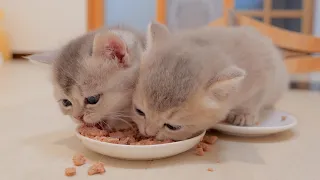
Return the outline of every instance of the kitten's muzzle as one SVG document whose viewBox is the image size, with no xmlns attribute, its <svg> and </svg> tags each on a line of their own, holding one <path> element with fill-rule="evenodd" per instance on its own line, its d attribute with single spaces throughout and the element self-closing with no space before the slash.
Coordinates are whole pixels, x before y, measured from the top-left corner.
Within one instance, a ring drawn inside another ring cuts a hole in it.
<svg viewBox="0 0 320 180">
<path fill-rule="evenodd" d="M 74 118 L 82 122 L 84 122 L 84 115 L 80 115 L 76 116 L 73 116 Z"/>
<path fill-rule="evenodd" d="M 156 136 L 156 135 L 158 132 L 158 128 L 156 127 L 150 126 L 146 126 L 145 130 L 145 134 L 149 137 L 150 135 L 150 137 L 155 136 Z"/>
</svg>

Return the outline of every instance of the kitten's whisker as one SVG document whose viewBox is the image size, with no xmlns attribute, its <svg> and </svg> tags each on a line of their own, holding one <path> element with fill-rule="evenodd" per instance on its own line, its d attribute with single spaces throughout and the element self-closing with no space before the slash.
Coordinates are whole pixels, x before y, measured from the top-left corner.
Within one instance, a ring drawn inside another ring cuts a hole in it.
<svg viewBox="0 0 320 180">
<path fill-rule="evenodd" d="M 129 116 L 118 114 L 110 114 L 114 117 L 118 117 L 127 118 L 132 118 L 134 116 Z"/>
<path fill-rule="evenodd" d="M 119 113 L 112 113 L 114 114 L 110 113 L 111 115 L 115 115 L 125 117 L 133 117 L 133 116 Z"/>
<path fill-rule="evenodd" d="M 114 113 L 110 113 L 107 115 L 112 116 L 121 117 L 125 118 L 126 117 L 131 118 L 134 116 L 123 114 L 124 113 L 115 112 Z"/>
<path fill-rule="evenodd" d="M 133 125 L 127 121 L 123 119 L 119 118 L 116 118 L 116 120 L 119 120 L 123 122 L 129 126 L 131 128 L 133 128 Z"/>
<path fill-rule="evenodd" d="M 111 119 L 118 120 L 126 124 L 132 128 L 133 128 L 132 124 L 126 120 L 120 117 L 110 116 L 110 115 L 105 117 L 108 119 L 108 118 Z"/>
<path fill-rule="evenodd" d="M 115 111 L 111 112 L 107 112 L 110 114 L 117 113 L 128 113 L 130 111 Z"/>
<path fill-rule="evenodd" d="M 107 126 L 108 130 L 110 130 L 111 132 L 112 129 L 109 124 L 104 121 L 101 122 L 103 123 Z"/>
<path fill-rule="evenodd" d="M 98 124 L 103 130 L 104 128 L 99 122 Z"/>
</svg>

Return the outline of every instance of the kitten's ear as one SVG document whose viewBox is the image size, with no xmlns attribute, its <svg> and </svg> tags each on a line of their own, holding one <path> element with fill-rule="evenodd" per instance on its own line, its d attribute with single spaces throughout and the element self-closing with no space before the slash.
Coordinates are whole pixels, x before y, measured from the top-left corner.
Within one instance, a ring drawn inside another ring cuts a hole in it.
<svg viewBox="0 0 320 180">
<path fill-rule="evenodd" d="M 27 56 L 23 57 L 33 62 L 37 62 L 45 64 L 52 64 L 58 57 L 60 53 L 60 50 L 56 50 L 54 51 L 50 51 L 34 54 Z"/>
<path fill-rule="evenodd" d="M 220 101 L 226 100 L 231 95 L 237 91 L 241 85 L 246 75 L 246 72 L 242 69 L 239 68 L 235 66 L 231 66 L 223 70 L 219 73 L 215 77 L 210 85 L 208 90 L 210 95 L 211 96 Z"/>
<path fill-rule="evenodd" d="M 159 23 L 153 22 L 152 22 L 148 25 L 147 34 L 147 47 L 151 47 L 152 45 L 153 44 L 165 39 L 169 37 L 170 33 L 168 29 L 165 25 Z"/>
<path fill-rule="evenodd" d="M 96 35 L 95 34 L 93 45 L 93 56 L 100 57 L 101 57 L 106 60 L 117 60 L 117 62 L 121 65 L 127 66 L 129 62 L 128 61 L 128 51 L 126 43 L 117 35 L 109 31 L 108 32 L 100 33 Z"/>
</svg>

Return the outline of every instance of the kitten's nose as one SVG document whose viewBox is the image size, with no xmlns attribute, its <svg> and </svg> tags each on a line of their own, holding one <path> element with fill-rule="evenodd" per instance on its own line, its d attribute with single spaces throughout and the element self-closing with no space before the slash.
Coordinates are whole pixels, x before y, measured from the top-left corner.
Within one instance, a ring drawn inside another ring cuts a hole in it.
<svg viewBox="0 0 320 180">
<path fill-rule="evenodd" d="M 74 118 L 78 120 L 83 122 L 84 120 L 83 119 L 84 115 L 80 115 L 76 116 L 73 116 Z"/>
<path fill-rule="evenodd" d="M 155 136 L 157 134 L 158 130 L 156 127 L 151 127 L 149 126 L 145 128 L 145 134 L 148 136 Z"/>
</svg>

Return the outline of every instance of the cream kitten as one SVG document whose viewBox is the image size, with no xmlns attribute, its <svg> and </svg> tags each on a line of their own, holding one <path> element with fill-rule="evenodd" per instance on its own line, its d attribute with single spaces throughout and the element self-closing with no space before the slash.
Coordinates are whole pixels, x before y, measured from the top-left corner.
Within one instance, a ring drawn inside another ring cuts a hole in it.
<svg viewBox="0 0 320 180">
<path fill-rule="evenodd" d="M 78 123 L 84 122 L 94 124 L 107 119 L 108 125 L 114 128 L 121 128 L 120 122 L 130 120 L 131 101 L 134 88 L 138 73 L 140 57 L 145 45 L 144 36 L 131 29 L 119 27 L 108 30 L 104 29 L 86 34 L 71 41 L 59 51 L 35 55 L 28 59 L 44 60 L 42 59 L 51 60 L 53 68 L 53 75 L 54 95 L 63 113 L 70 116 Z"/>
<path fill-rule="evenodd" d="M 226 119 L 235 125 L 250 126 L 257 122 L 260 113 L 264 108 L 271 107 L 281 96 L 287 88 L 288 80 L 286 69 L 281 55 L 270 39 L 262 35 L 253 28 L 249 27 L 206 27 L 173 34 L 163 25 L 155 23 L 151 23 L 148 28 L 147 49 L 142 59 L 139 78 L 133 97 L 134 111 L 135 115 L 133 119 L 137 124 L 141 133 L 147 136 L 155 136 L 159 139 L 167 139 L 182 140 L 192 136 L 200 131 L 205 130 L 213 126 L 218 122 Z"/>
</svg>

